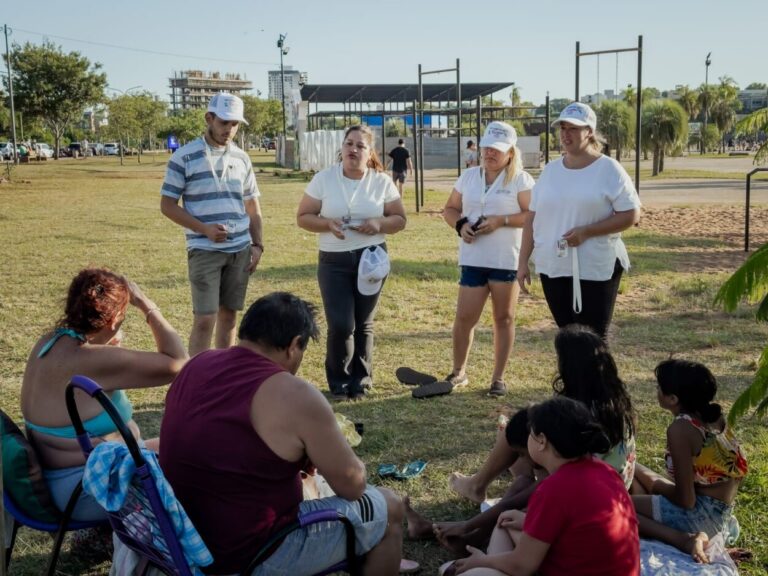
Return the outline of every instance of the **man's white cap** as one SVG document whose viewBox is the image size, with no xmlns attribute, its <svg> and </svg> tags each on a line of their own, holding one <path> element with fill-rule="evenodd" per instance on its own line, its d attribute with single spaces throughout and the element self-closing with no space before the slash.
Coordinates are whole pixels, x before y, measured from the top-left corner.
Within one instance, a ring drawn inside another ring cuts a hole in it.
<svg viewBox="0 0 768 576">
<path fill-rule="evenodd" d="M 358 274 L 358 291 L 363 295 L 372 295 L 376 294 L 380 291 L 383 281 L 390 272 L 390 262 L 386 251 L 380 245 L 364 250 L 359 263 Z"/>
<path fill-rule="evenodd" d="M 244 117 L 244 106 L 243 102 L 239 97 L 229 93 L 223 92 L 219 92 L 212 97 L 209 103 L 207 111 L 213 113 L 219 118 L 225 121 L 236 121 L 248 124 Z"/>
<path fill-rule="evenodd" d="M 561 112 L 559 118 L 552 123 L 553 128 L 557 126 L 562 122 L 567 122 L 576 126 L 587 126 L 595 130 L 597 122 L 596 115 L 593 109 L 586 104 L 579 102 L 573 102 L 564 108 Z"/>
<path fill-rule="evenodd" d="M 493 148 L 504 153 L 508 152 L 517 142 L 517 134 L 515 129 L 510 125 L 504 122 L 498 121 L 492 121 L 486 128 L 483 136 L 480 141 L 480 148 Z"/>
</svg>

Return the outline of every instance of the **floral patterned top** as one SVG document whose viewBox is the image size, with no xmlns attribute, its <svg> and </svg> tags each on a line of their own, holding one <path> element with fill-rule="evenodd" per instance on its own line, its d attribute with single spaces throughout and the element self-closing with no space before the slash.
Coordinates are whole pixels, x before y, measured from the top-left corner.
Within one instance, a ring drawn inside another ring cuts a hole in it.
<svg viewBox="0 0 768 576">
<path fill-rule="evenodd" d="M 681 419 L 687 421 L 699 431 L 702 435 L 704 442 L 700 452 L 695 458 L 693 463 L 694 473 L 694 483 L 702 485 L 712 485 L 732 479 L 739 479 L 745 477 L 748 471 L 747 461 L 743 454 L 739 445 L 732 432 L 727 426 L 721 431 L 714 431 L 699 420 L 687 414 L 679 414 L 674 420 Z M 674 477 L 674 465 L 668 448 L 665 457 L 667 471 L 670 477 Z"/>
</svg>

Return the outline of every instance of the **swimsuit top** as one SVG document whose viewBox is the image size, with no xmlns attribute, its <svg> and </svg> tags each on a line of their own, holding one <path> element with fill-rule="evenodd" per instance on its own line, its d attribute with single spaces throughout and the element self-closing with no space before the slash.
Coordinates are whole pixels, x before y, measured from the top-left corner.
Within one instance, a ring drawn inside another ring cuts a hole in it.
<svg viewBox="0 0 768 576">
<path fill-rule="evenodd" d="M 731 430 L 726 426 L 722 432 L 715 432 L 708 428 L 700 421 L 687 414 L 680 414 L 675 418 L 687 421 L 699 431 L 702 435 L 704 442 L 700 452 L 694 459 L 693 463 L 694 475 L 694 483 L 702 485 L 713 485 L 732 479 L 740 479 L 747 475 L 748 467 L 747 462 Z M 668 449 L 665 456 L 667 472 L 672 477 L 674 473 L 674 464 Z"/>
<path fill-rule="evenodd" d="M 117 427 L 106 412 L 102 412 L 96 416 L 83 422 L 85 429 L 89 435 L 94 437 L 103 436 L 117 431 Z M 36 425 L 25 419 L 25 428 L 56 437 L 75 439 L 77 436 L 73 426 L 51 427 Z M 125 423 L 132 419 L 133 407 L 123 390 L 118 390 L 111 394 L 111 401 Z M 85 336 L 69 328 L 56 328 L 53 336 L 41 349 L 37 356 L 39 359 L 46 355 L 62 336 L 68 336 L 84 342 Z"/>
</svg>

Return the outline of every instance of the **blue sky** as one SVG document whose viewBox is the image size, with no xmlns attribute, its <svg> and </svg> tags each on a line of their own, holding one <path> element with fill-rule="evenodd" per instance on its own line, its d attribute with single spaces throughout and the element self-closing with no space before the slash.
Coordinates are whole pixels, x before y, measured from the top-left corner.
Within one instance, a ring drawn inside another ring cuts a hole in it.
<svg viewBox="0 0 768 576">
<path fill-rule="evenodd" d="M 104 66 L 110 85 L 122 91 L 137 86 L 168 99 L 168 76 L 185 69 L 244 73 L 267 96 L 267 71 L 278 67 L 279 55 L 276 43 L 279 33 L 287 33 L 285 64 L 308 73 L 310 83 L 416 83 L 419 62 L 427 69 L 451 68 L 460 57 L 463 82 L 511 81 L 521 88 L 523 98 L 540 103 L 548 90 L 552 97 L 573 97 L 575 41 L 581 41 L 582 51 L 635 47 L 639 33 L 644 36 L 643 85 L 666 89 L 678 84 L 700 85 L 704 82 L 706 53 L 712 52 L 709 81 L 730 74 L 743 88 L 752 81 L 768 82 L 766 55 L 766 0 L 714 1 L 671 0 L 562 2 L 550 0 L 497 2 L 396 0 L 374 2 L 339 0 L 231 0 L 220 2 L 165 0 L 100 1 L 8 0 L 0 17 L 0 22 L 14 29 L 12 41 L 40 43 L 45 36 L 68 51 L 76 50 Z M 636 83 L 636 54 L 626 53 L 617 58 L 612 55 L 601 56 L 598 82 L 597 58 L 582 58 L 582 95 Z M 432 76 L 432 81 L 453 82 L 454 76 Z M 145 53 L 111 47 L 106 44 L 161 53 Z"/>
</svg>

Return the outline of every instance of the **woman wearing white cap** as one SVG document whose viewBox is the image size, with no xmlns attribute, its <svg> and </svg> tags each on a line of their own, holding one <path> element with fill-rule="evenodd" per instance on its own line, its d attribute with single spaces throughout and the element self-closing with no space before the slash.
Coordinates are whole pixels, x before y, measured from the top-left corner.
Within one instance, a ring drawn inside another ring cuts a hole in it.
<svg viewBox="0 0 768 576">
<path fill-rule="evenodd" d="M 517 279 L 523 291 L 530 284 L 529 259 L 532 254 L 536 269 L 540 275 L 546 300 L 556 323 L 560 327 L 574 323 L 588 325 L 604 339 L 611 320 L 622 272 L 629 267 L 628 255 L 619 233 L 637 223 L 640 217 L 640 201 L 631 179 L 619 163 L 601 153 L 602 144 L 596 132 L 596 117 L 594 111 L 585 104 L 574 102 L 563 110 L 552 126 L 559 126 L 563 157 L 548 164 L 544 169 L 534 189 L 524 231 Z"/>
<path fill-rule="evenodd" d="M 493 306 L 494 336 L 494 365 L 489 394 L 502 397 L 506 391 L 503 375 L 514 344 L 515 330 L 515 312 L 519 290 L 515 281 L 523 226 L 534 179 L 522 169 L 521 155 L 516 146 L 517 135 L 513 127 L 503 122 L 494 121 L 488 125 L 480 142 L 482 165 L 465 171 L 456 182 L 443 211 L 443 218 L 459 235 L 459 263 L 461 270 L 456 316 L 453 327 L 453 369 L 446 379 L 450 387 L 444 386 L 443 393 L 467 384 L 466 366 L 475 328 L 489 295 Z M 414 396 L 419 397 L 419 389 L 415 389 Z M 436 383 L 437 388 L 446 383 Z"/>
<path fill-rule="evenodd" d="M 318 280 L 323 302 L 327 325 L 326 376 L 331 393 L 336 397 L 359 398 L 372 383 L 373 322 L 382 284 L 389 271 L 389 262 L 386 252 L 385 235 L 397 233 L 406 226 L 405 210 L 395 184 L 387 174 L 375 151 L 373 132 L 366 126 L 351 126 L 345 133 L 341 153 L 341 162 L 316 174 L 308 186 L 298 208 L 297 223 L 302 229 L 319 233 L 319 249 Z"/>
</svg>

